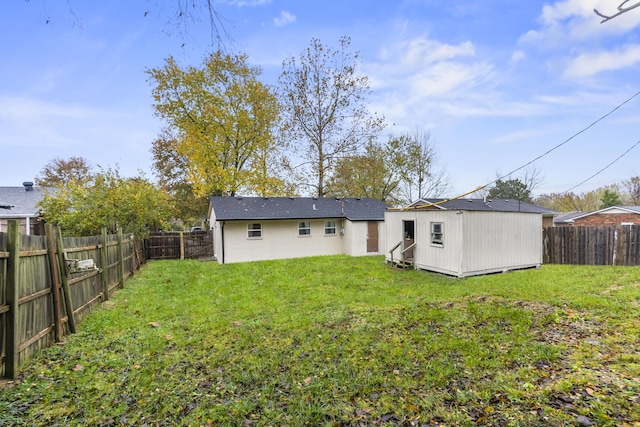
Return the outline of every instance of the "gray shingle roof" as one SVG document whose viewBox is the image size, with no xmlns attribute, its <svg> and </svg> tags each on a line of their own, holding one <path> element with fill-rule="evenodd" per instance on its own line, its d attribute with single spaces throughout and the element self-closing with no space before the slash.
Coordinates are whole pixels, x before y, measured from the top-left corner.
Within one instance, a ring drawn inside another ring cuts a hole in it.
<svg viewBox="0 0 640 427">
<path fill-rule="evenodd" d="M 554 224 L 566 223 L 570 224 L 574 218 L 584 215 L 584 212 L 580 211 L 574 211 L 570 212 L 562 213 L 556 216 L 553 220 Z"/>
<path fill-rule="evenodd" d="M 282 219 L 346 218 L 353 221 L 384 220 L 384 215 L 387 205 L 379 200 L 370 198 L 349 198 L 339 199 L 333 198 L 267 197 L 210 197 L 210 204 L 215 214 L 217 220 L 257 220 Z"/>
<path fill-rule="evenodd" d="M 24 186 L 18 187 L 0 187 L 0 217 L 7 218 L 14 218 L 37 217 L 39 214 L 37 206 L 38 202 L 43 199 L 45 192 L 49 189 L 46 187 L 33 187 L 33 191 L 26 191 Z"/>
<path fill-rule="evenodd" d="M 621 210 L 636 214 L 640 214 L 640 206 L 632 206 L 616 205 L 618 206 L 613 206 L 606 208 L 601 209 L 597 211 L 586 213 L 582 213 L 572 218 L 572 220 L 589 216 L 596 214 L 600 214 L 605 213 L 612 210 Z"/>
<path fill-rule="evenodd" d="M 469 199 L 461 198 L 456 200 L 438 199 L 425 199 L 412 204 L 412 206 L 418 206 L 445 201 L 437 205 L 440 208 L 448 210 L 486 211 L 515 212 L 551 214 L 555 214 L 555 211 L 548 209 L 529 203 L 511 199 Z"/>
</svg>

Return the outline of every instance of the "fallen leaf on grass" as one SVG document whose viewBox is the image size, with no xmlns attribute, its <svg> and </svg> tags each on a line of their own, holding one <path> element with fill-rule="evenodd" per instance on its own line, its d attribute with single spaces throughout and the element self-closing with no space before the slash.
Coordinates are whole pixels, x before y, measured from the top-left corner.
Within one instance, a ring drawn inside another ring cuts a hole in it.
<svg viewBox="0 0 640 427">
<path fill-rule="evenodd" d="M 155 322 L 150 322 L 149 325 L 151 325 L 153 327 L 158 327 L 161 325 L 159 324 L 161 323 L 157 322 L 153 321 Z"/>
<path fill-rule="evenodd" d="M 308 377 L 304 379 L 304 383 L 307 385 L 308 385 L 312 382 L 312 378 L 310 377 Z"/>
<path fill-rule="evenodd" d="M 235 321 L 233 321 L 233 325 L 236 326 L 241 326 L 242 324 L 242 322 L 237 320 Z"/>
</svg>

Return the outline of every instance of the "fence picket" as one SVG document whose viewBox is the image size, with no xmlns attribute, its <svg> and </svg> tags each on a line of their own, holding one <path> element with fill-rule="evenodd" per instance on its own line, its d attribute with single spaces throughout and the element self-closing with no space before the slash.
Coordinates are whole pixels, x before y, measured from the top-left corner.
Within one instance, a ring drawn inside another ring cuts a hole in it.
<svg viewBox="0 0 640 427">
<path fill-rule="evenodd" d="M 543 248 L 544 252 L 543 259 L 545 263 L 556 264 L 599 265 L 622 265 L 631 266 L 640 265 L 640 225 L 620 225 L 614 226 L 548 227 L 543 230 Z"/>
<path fill-rule="evenodd" d="M 124 275 L 124 262 L 128 263 L 131 274 L 145 262 L 144 252 L 133 254 L 136 249 L 135 241 L 120 239 L 114 235 L 106 235 L 83 238 L 62 238 L 57 229 L 47 227 L 46 237 L 19 235 L 19 221 L 9 220 L 8 233 L 0 233 L 0 377 L 16 378 L 20 364 L 40 349 L 60 340 L 63 335 L 74 332 L 76 323 L 100 302 L 108 299 L 109 291 L 121 286 L 121 282 L 114 279 L 122 274 L 122 281 L 130 274 Z M 85 260 L 91 258 L 102 271 L 92 270 L 71 273 L 66 270 L 65 251 L 75 259 Z M 120 250 L 127 251 L 126 256 Z"/>
</svg>

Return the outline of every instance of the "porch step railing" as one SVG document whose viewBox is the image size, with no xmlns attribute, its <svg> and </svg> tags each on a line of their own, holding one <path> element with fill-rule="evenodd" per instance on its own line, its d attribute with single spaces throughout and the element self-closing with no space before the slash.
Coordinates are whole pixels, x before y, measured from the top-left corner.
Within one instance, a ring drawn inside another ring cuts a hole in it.
<svg viewBox="0 0 640 427">
<path fill-rule="evenodd" d="M 403 241 L 401 241 L 397 244 L 389 251 L 390 255 L 390 263 L 392 266 L 396 265 L 401 268 L 407 268 L 414 264 L 407 260 L 406 254 L 417 246 L 417 243 L 413 243 L 400 251 L 400 260 L 394 263 L 394 251 L 402 245 Z"/>
</svg>

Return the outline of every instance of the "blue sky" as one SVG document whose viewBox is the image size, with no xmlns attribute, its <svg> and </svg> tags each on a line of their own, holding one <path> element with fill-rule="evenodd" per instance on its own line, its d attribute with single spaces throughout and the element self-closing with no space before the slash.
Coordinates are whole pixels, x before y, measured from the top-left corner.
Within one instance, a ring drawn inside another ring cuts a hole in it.
<svg viewBox="0 0 640 427">
<path fill-rule="evenodd" d="M 251 62 L 263 68 L 263 81 L 275 85 L 284 58 L 301 53 L 313 36 L 334 47 L 341 35 L 351 36 L 353 51 L 360 51 L 360 71 L 369 77 L 372 91 L 369 108 L 387 118 L 386 135 L 416 130 L 429 131 L 439 154 L 439 163 L 450 176 L 455 195 L 466 192 L 522 165 L 559 144 L 640 91 L 640 8 L 602 24 L 592 9 L 613 13 L 620 2 L 608 0 L 566 0 L 545 2 L 514 0 L 341 0 L 219 0 L 214 3 L 232 40 L 227 42 L 228 50 L 247 53 Z M 207 18 L 187 24 L 186 32 L 171 19 L 178 0 L 19 0 L 0 3 L 0 186 L 18 186 L 34 177 L 54 157 L 84 156 L 91 164 L 118 168 L 123 176 L 135 176 L 140 170 L 152 179 L 150 146 L 163 124 L 153 116 L 151 90 L 144 69 L 161 66 L 170 54 L 183 65 L 199 65 L 212 48 Z M 535 194 L 566 191 L 598 171 L 640 140 L 640 95 L 597 125 L 533 164 L 543 180 Z M 573 190 L 581 193 L 640 174 L 640 145 L 597 177 Z"/>
</svg>

